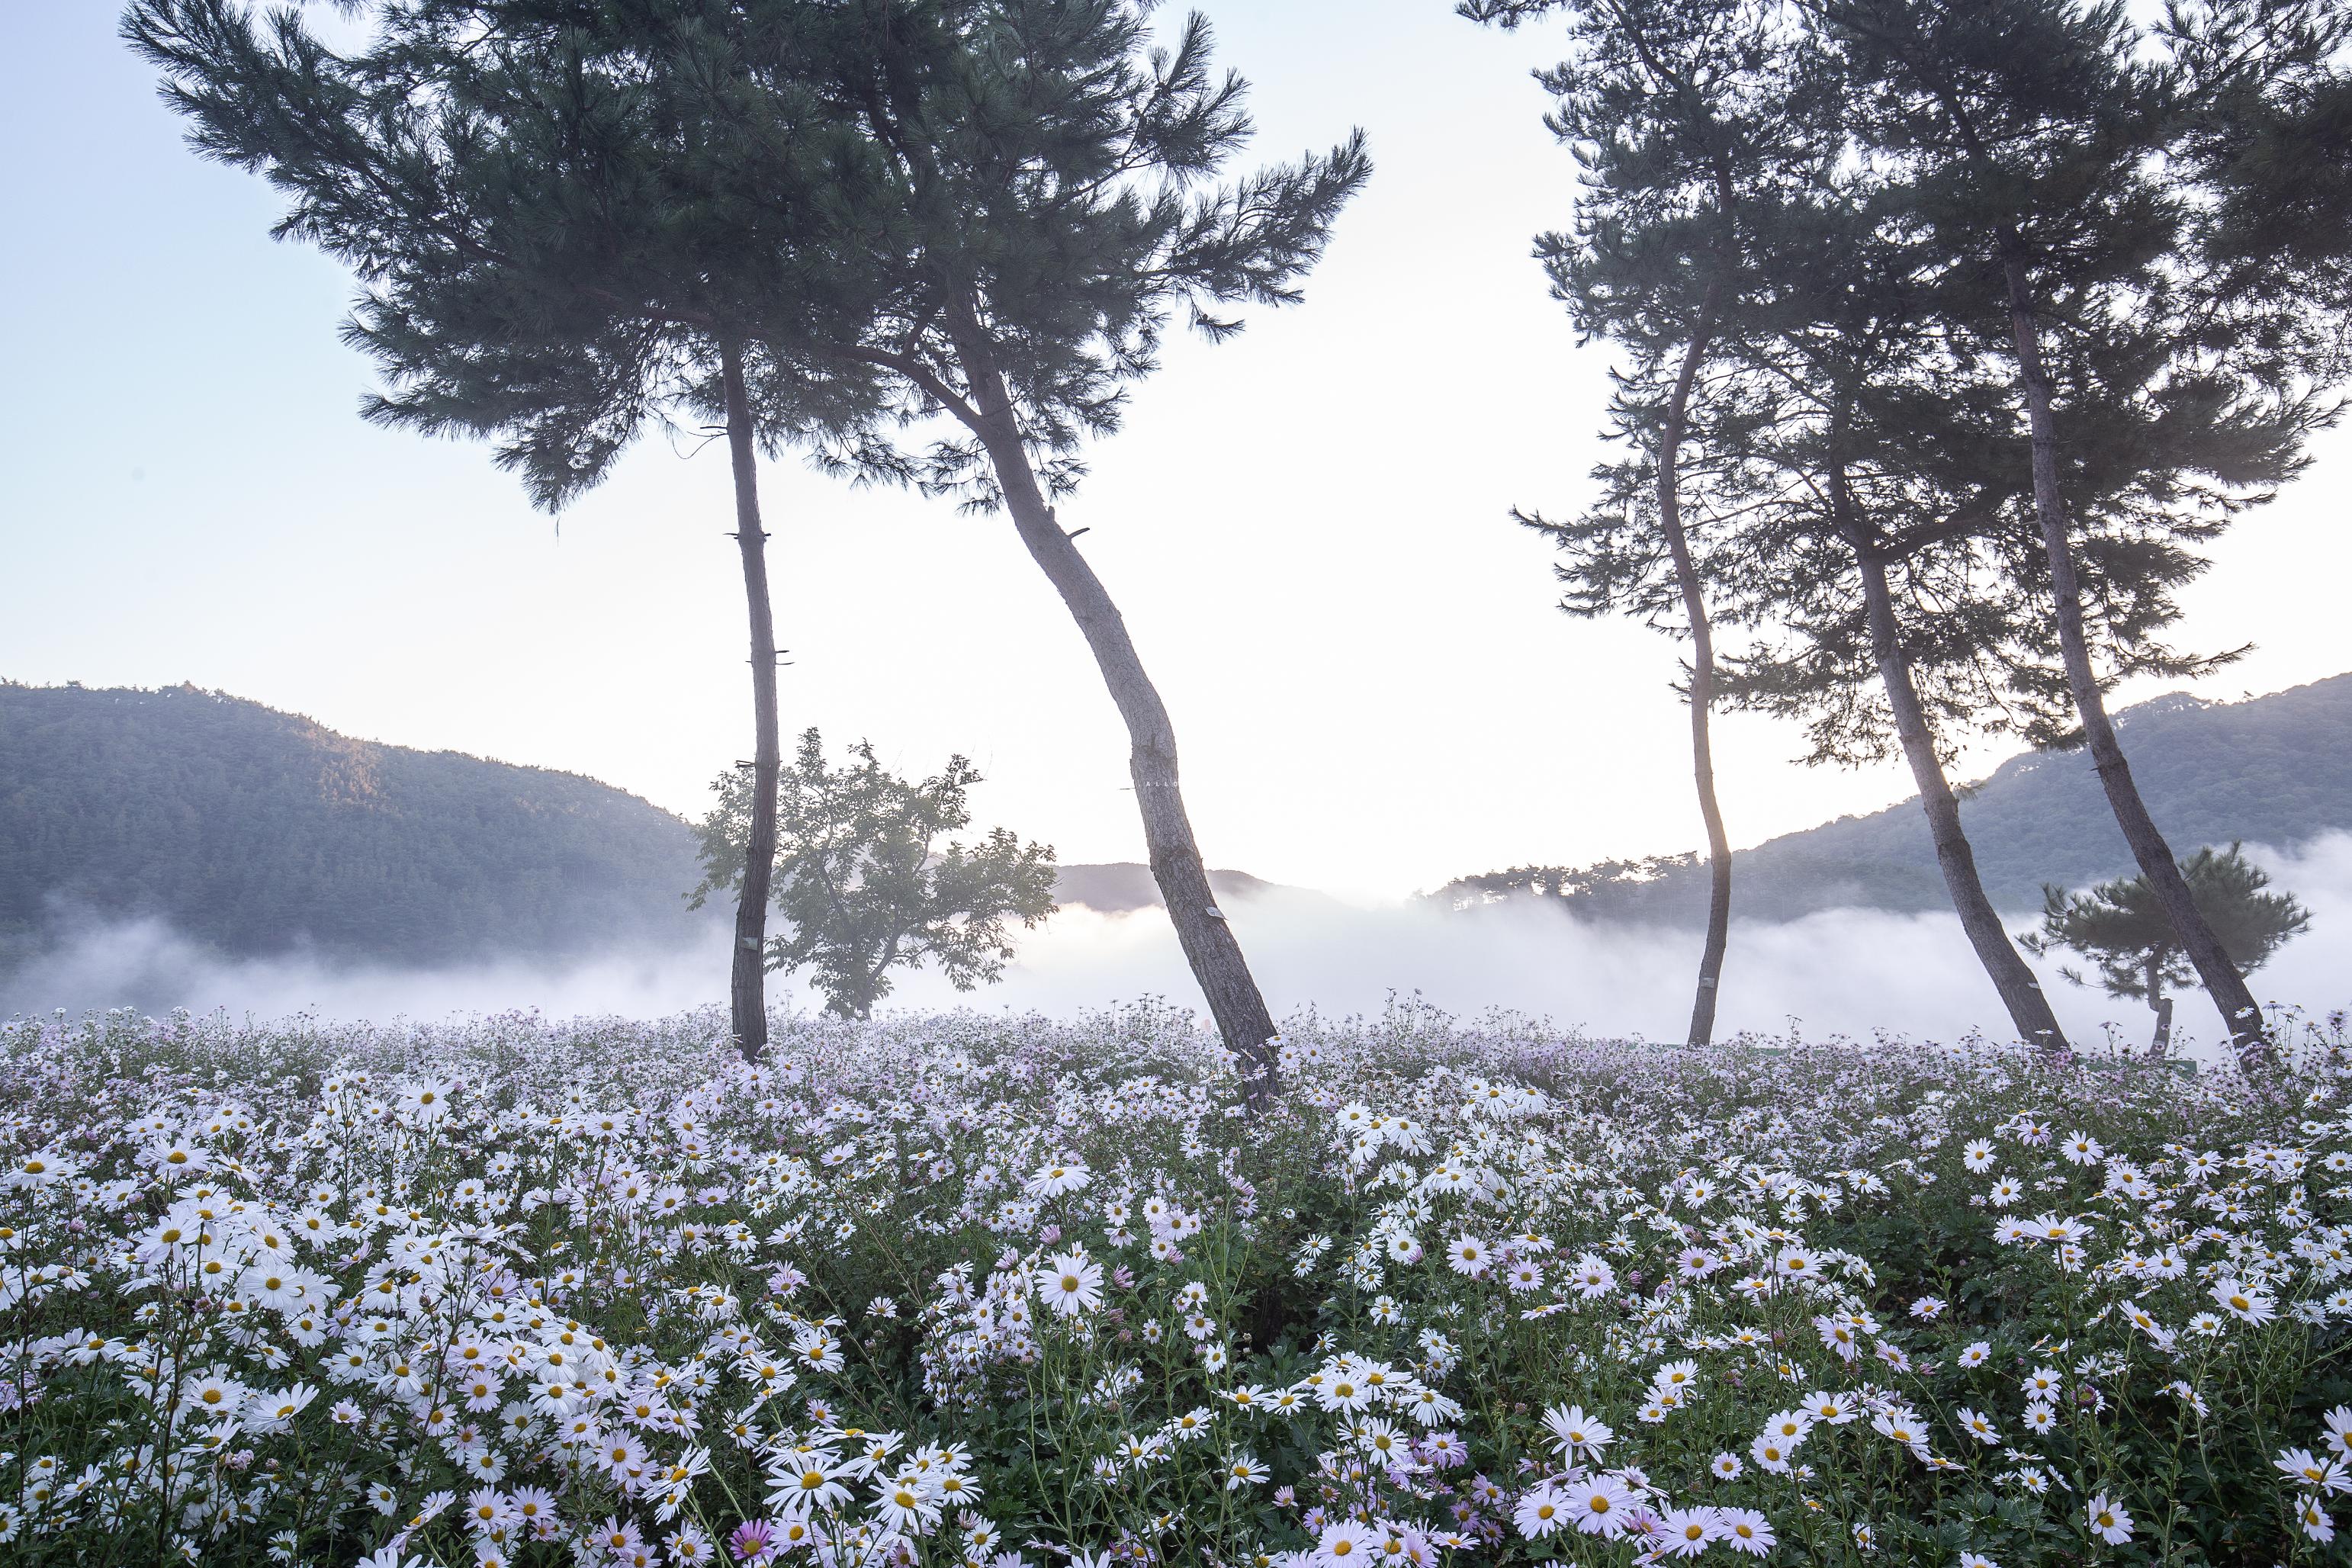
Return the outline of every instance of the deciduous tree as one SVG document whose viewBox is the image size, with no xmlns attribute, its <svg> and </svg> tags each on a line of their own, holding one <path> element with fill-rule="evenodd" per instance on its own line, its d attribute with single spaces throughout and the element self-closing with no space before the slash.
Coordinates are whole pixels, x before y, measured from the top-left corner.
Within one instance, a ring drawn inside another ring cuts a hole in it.
<svg viewBox="0 0 2352 1568">
<path fill-rule="evenodd" d="M 972 846 L 940 838 L 970 826 L 969 791 L 982 777 L 964 757 L 953 756 L 939 774 L 916 783 L 883 767 L 869 742 L 857 742 L 844 768 L 827 766 L 820 733 L 813 727 L 803 734 L 795 760 L 781 775 L 772 896 L 787 929 L 766 942 L 770 971 L 810 970 L 831 1012 L 862 1019 L 893 989 L 892 970 L 931 963 L 961 991 L 997 980 L 1013 952 L 1008 923 L 1032 928 L 1055 912 L 1055 856 L 1052 847 L 1025 842 L 1001 826 Z M 740 889 L 746 879 L 753 804 L 740 770 L 721 774 L 713 785 L 719 802 L 698 827 L 705 876 L 693 896 L 697 906 L 711 892 Z"/>
</svg>

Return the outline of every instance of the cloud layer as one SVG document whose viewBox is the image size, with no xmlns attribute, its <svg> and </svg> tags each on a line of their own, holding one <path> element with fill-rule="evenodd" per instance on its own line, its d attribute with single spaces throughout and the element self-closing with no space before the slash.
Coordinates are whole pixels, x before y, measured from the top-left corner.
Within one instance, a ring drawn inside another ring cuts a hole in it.
<svg viewBox="0 0 2352 1568">
<path fill-rule="evenodd" d="M 1498 1007 L 1603 1037 L 1677 1037 L 1686 1020 L 1697 937 L 1690 931 L 1581 924 L 1551 909 L 1505 905 L 1453 915 L 1424 906 L 1351 907 L 1321 897 L 1277 894 L 1227 905 L 1277 1016 L 1310 1005 L 1327 1016 L 1379 1012 L 1392 995 L 1412 997 L 1465 1016 Z M 48 954 L 0 979 L 0 1014 L 126 1005 L 158 1014 L 175 1006 L 272 1018 L 307 1010 L 334 1018 L 432 1018 L 532 1007 L 557 1017 L 585 1014 L 656 1016 L 725 999 L 724 932 L 689 947 L 612 952 L 562 964 L 505 959 L 427 971 L 331 963 L 310 955 L 223 962 L 154 921 L 71 927 Z M 1839 909 L 1786 923 L 1735 922 L 1717 1031 L 1955 1038 L 1972 1029 L 2005 1036 L 2005 1020 L 1953 917 Z M 1171 929 L 1156 909 L 1111 917 L 1073 908 L 1028 938 L 1003 984 L 964 996 L 929 973 L 905 976 L 889 1006 L 1067 1011 L 1155 995 L 1192 1006 L 1196 997 Z M 2257 994 L 2317 1014 L 2352 1003 L 2352 835 L 2331 834 L 2294 852 L 2249 851 L 2314 910 L 2314 929 L 2254 977 Z M 2095 1043 L 2109 1021 L 2127 1042 L 2146 1039 L 2145 1007 L 2065 984 L 2045 965 L 2053 1000 L 2077 1043 Z M 2179 1002 L 2179 1031 L 2208 1042 L 2220 1031 L 2210 1009 L 2193 994 Z M 814 1006 L 804 987 L 780 981 L 777 998 Z"/>
</svg>

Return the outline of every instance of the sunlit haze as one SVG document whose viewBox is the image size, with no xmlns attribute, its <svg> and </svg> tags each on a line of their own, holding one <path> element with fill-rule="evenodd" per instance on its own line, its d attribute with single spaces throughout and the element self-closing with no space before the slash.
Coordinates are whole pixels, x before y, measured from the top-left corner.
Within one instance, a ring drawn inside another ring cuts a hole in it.
<svg viewBox="0 0 2352 1568">
<path fill-rule="evenodd" d="M 1546 100 L 1525 69 L 1559 53 L 1549 26 L 1507 36 L 1462 23 L 1441 0 L 1209 5 L 1225 60 L 1253 79 L 1259 158 L 1290 157 L 1365 125 L 1378 169 L 1292 310 L 1257 313 L 1231 344 L 1176 341 L 1062 515 L 1121 605 L 1179 726 L 1191 809 L 1208 860 L 1279 881 L 1377 898 L 1515 861 L 1572 862 L 1697 847 L 1674 644 L 1635 626 L 1559 615 L 1546 545 L 1507 521 L 1513 503 L 1567 512 L 1589 497 L 1611 354 L 1578 344 L 1527 249 L 1533 232 L 1566 222 L 1575 170 L 1538 121 Z M 582 772 L 697 815 L 712 774 L 748 753 L 751 715 L 724 448 L 653 436 L 560 521 L 534 511 L 481 445 L 430 442 L 357 418 L 371 366 L 335 341 L 352 279 L 316 250 L 268 238 L 279 200 L 263 181 L 193 155 L 144 67 L 116 42 L 110 5 L 25 7 L 0 67 L 0 123 L 19 153 L 0 174 L 13 233 L 0 263 L 13 374 L 0 392 L 8 610 L 0 619 L 0 675 L 25 682 L 153 686 L 190 681 L 304 713 L 351 735 Z M 786 461 L 765 466 L 789 733 L 812 723 L 918 771 L 961 750 L 982 765 L 982 815 L 1055 844 L 1066 862 L 1141 858 L 1120 726 L 1075 629 L 1004 521 L 906 493 L 857 492 Z M 2207 694 L 2273 690 L 2343 670 L 2339 599 L 2352 537 L 2329 525 L 2352 465 L 2341 433 L 2322 441 L 2315 472 L 2217 549 L 2215 573 L 2186 595 L 2185 637 L 2202 647 L 2258 645 Z M 1733 842 L 1743 845 L 1910 794 L 1899 764 L 1853 773 L 1800 767 L 1792 726 L 1731 715 L 1717 739 Z M 1980 773 L 2010 748 L 1995 744 L 1961 762 Z"/>
<path fill-rule="evenodd" d="M 2349 400 L 2352 0 L 1465 0 L 1484 27 L 1444 0 L 33 0 L 0 22 L 0 1568 L 344 1563 L 362 1568 L 2016 1568 L 2352 1561 L 2352 558 Z M 874 470 L 884 437 L 947 496 L 853 485 L 758 440 L 796 428 Z M 1806 752 L 1882 745 L 1882 763 L 1808 768 Z"/>
</svg>

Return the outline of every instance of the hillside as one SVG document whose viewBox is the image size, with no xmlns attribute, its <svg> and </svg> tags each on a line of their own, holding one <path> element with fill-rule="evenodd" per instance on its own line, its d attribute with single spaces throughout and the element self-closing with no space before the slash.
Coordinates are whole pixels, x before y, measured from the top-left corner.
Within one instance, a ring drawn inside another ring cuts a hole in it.
<svg viewBox="0 0 2352 1568">
<path fill-rule="evenodd" d="M 0 963 L 74 920 L 160 917 L 184 936 L 232 957 L 298 950 L 389 964 L 436 964 L 505 954 L 562 955 L 685 937 L 696 928 L 681 896 L 698 879 L 686 823 L 645 800 L 577 774 L 352 740 L 300 717 L 188 687 L 155 691 L 0 686 Z M 2352 674 L 2236 704 L 2168 696 L 2122 711 L 2118 720 L 2150 805 L 2179 849 L 2238 838 L 2284 847 L 2352 824 Z M 1961 807 L 1991 895 L 2007 910 L 2032 909 L 2043 880 L 2080 885 L 2133 868 L 2084 755 L 2062 752 L 2013 758 L 1968 794 Z M 1779 921 L 1843 904 L 1909 910 L 1944 908 L 1945 893 L 1914 801 L 1769 841 L 1737 856 L 1738 914 Z M 1687 922 L 1704 916 L 1704 873 L 1685 858 L 1578 868 L 1525 868 L 1453 882 L 1432 898 L 1462 906 L 1539 889 L 1593 919 Z M 1057 892 L 1064 903 L 1115 913 L 1159 903 L 1144 865 L 1063 865 Z M 1216 870 L 1211 883 L 1220 898 L 1244 900 L 1270 889 L 1246 872 Z"/>
<path fill-rule="evenodd" d="M 1134 862 L 1062 866 L 1057 869 L 1056 898 L 1065 906 L 1082 906 L 1108 915 L 1162 906 L 1164 902 L 1148 864 Z M 1245 872 L 1212 868 L 1206 872 L 1213 894 L 1221 899 L 1244 900 L 1275 890 L 1275 886 Z"/>
<path fill-rule="evenodd" d="M 684 822 L 640 798 L 575 774 L 348 739 L 301 717 L 194 688 L 106 690 L 0 685 L 0 943 L 23 947 L 63 917 L 163 917 L 184 935 L 231 956 L 255 956 L 298 947 L 389 963 L 434 963 L 498 953 L 554 953 L 614 942 L 680 936 L 693 928 L 682 897 L 698 879 L 691 837 Z"/>
<path fill-rule="evenodd" d="M 2352 674 L 2231 704 L 2172 694 L 2123 710 L 2116 717 L 2136 777 L 2158 824 L 2178 852 L 2238 839 L 2284 847 L 2332 829 L 2352 829 Z M 2013 911 L 2038 908 L 2043 882 L 2078 886 L 2136 870 L 2085 752 L 2075 750 L 2014 757 L 1965 794 L 1960 808 L 1982 876 L 1995 903 Z M 1927 831 L 1915 797 L 1878 813 L 1844 818 L 1735 853 L 1735 911 L 1743 918 L 1784 920 L 1842 904 L 1916 910 L 1948 907 Z M 1697 921 L 1705 917 L 1704 868 L 1686 858 L 1576 868 L 1528 868 L 1459 879 L 1431 897 L 1462 906 L 1538 889 L 1595 919 Z"/>
<path fill-rule="evenodd" d="M 564 955 L 687 936 L 703 919 L 686 910 L 683 896 L 699 879 L 690 829 L 683 820 L 643 799 L 581 775 L 351 739 L 299 716 L 190 686 L 159 690 L 39 688 L 0 682 L 0 963 L 39 947 L 60 927 L 80 921 L 159 917 L 181 935 L 229 957 L 258 957 L 296 949 L 384 964 L 434 964 L 499 955 Z M 1121 863 L 1061 866 L 1056 892 L 1063 902 L 1114 914 L 1159 905 L 1147 866 Z M 1241 899 L 1268 887 L 1245 872 L 1211 871 L 1219 896 Z"/>
</svg>

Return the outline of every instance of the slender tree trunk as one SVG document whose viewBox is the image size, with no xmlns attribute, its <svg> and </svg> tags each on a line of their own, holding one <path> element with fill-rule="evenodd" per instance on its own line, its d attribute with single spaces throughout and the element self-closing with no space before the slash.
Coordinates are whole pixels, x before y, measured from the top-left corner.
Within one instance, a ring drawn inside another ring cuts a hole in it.
<svg viewBox="0 0 2352 1568">
<path fill-rule="evenodd" d="M 2252 1068 L 2275 1060 L 2259 1008 L 2239 972 L 2201 912 L 2137 789 L 2107 711 L 2087 647 L 2078 576 L 2060 492 L 2050 391 L 2041 355 L 2029 273 L 2013 234 L 2004 241 L 2004 267 L 2012 337 L 2030 421 L 2032 483 L 2036 514 L 2048 557 L 2063 665 L 2095 766 L 2124 837 L 2189 961 L 2226 1023 L 2243 1066 Z"/>
<path fill-rule="evenodd" d="M 1873 551 L 1857 546 L 1856 552 L 1864 594 L 1867 623 L 1874 656 L 1886 689 L 1898 737 L 1916 784 L 1944 879 L 1964 930 L 2009 1013 L 2020 1037 L 2054 1054 L 2068 1050 L 2068 1043 L 2033 973 L 2014 947 L 1983 889 L 1954 795 L 1944 773 L 1913 681 L 1909 661 L 1902 648 L 1884 562 Z"/>
<path fill-rule="evenodd" d="M 759 1060 L 769 1043 L 764 993 L 766 922 L 775 855 L 781 755 L 776 676 L 776 651 L 757 484 L 753 431 L 738 344 L 722 344 L 722 375 L 738 526 L 737 532 L 749 608 L 750 645 L 755 713 L 754 772 L 751 822 L 736 921 L 730 978 L 730 1007 L 734 1035 L 746 1059 Z"/>
<path fill-rule="evenodd" d="M 1668 544 L 1693 640 L 1689 702 L 1695 783 L 1707 841 L 1710 879 L 1709 910 L 1688 1032 L 1689 1044 L 1701 1047 L 1711 1042 L 1727 936 L 1731 890 L 1731 856 L 1716 791 L 1711 755 L 1710 710 L 1716 674 L 1710 620 L 1679 510 L 1678 460 L 1694 382 L 1710 338 L 1722 291 L 1720 279 L 1708 283 L 1690 342 L 1686 347 L 1663 421 L 1657 461 L 1656 496 L 1661 529 Z"/>
<path fill-rule="evenodd" d="M 1059 525 L 1038 484 L 1001 378 L 980 345 L 968 341 L 958 347 L 980 416 L 976 431 L 984 446 L 1020 539 L 1062 598 L 1083 633 L 1131 737 L 1130 769 L 1151 868 L 1187 960 L 1225 1045 L 1239 1059 L 1254 1103 L 1269 1101 L 1276 1089 L 1276 1026 L 1227 920 L 1216 907 L 1179 787 L 1177 747 L 1171 721 L 1137 652 L 1118 610 L 1088 563 Z"/>
<path fill-rule="evenodd" d="M 2155 1016 L 2155 1030 L 2148 1055 L 2152 1060 L 2162 1060 L 2168 1053 L 2171 1034 L 2174 1002 L 2163 990 L 2163 963 L 2166 954 L 2162 948 L 2151 952 L 2146 970 L 2146 985 Z"/>
</svg>

